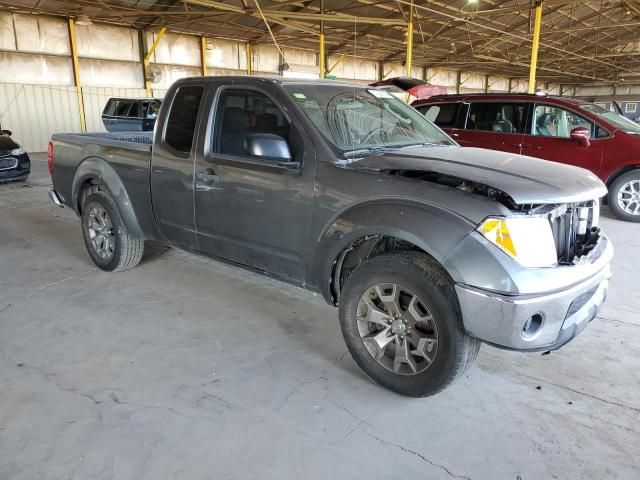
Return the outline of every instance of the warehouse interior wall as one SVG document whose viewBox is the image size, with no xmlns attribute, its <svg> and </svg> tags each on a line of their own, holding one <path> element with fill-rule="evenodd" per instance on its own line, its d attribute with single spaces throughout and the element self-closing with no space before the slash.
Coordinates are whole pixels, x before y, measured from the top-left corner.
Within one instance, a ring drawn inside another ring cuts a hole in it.
<svg viewBox="0 0 640 480">
<path fill-rule="evenodd" d="M 4 68 L 0 69 L 0 125 L 14 132 L 14 136 L 29 151 L 45 151 L 51 132 L 80 132 L 79 106 L 76 96 L 68 26 L 65 18 L 42 15 L 29 15 L 0 12 L 0 61 Z M 132 28 L 103 24 L 75 25 L 82 98 L 88 131 L 104 131 L 101 119 L 102 110 L 109 97 L 146 97 L 139 31 Z M 152 86 L 152 96 L 161 98 L 172 83 L 180 78 L 202 75 L 201 37 L 193 35 L 166 33 L 151 56 L 150 65 L 161 72 L 160 78 Z M 411 75 L 447 89 L 448 93 L 505 92 L 527 92 L 528 79 L 487 77 L 483 74 L 413 65 Z M 289 69 L 282 71 L 283 61 L 277 49 L 270 45 L 254 45 L 251 50 L 252 74 L 260 76 L 282 75 L 318 78 L 318 52 L 284 47 L 283 52 Z M 327 59 L 329 74 L 339 80 L 365 84 L 384 78 L 406 75 L 402 62 L 380 62 L 360 57 L 332 54 Z M 247 71 L 247 44 L 243 41 L 206 37 L 206 75 L 245 75 Z M 147 45 L 152 45 L 158 33 L 153 31 L 145 31 Z M 560 85 L 539 85 L 555 93 L 560 93 Z"/>
</svg>

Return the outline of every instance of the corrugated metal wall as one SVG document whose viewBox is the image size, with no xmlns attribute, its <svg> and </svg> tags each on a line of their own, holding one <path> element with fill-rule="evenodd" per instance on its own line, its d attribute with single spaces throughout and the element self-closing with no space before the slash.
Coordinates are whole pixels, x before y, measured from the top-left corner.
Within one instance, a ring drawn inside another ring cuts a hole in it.
<svg viewBox="0 0 640 480">
<path fill-rule="evenodd" d="M 0 83 L 0 121 L 3 127 L 13 131 L 14 138 L 30 152 L 46 151 L 49 137 L 56 132 L 76 132 L 80 130 L 79 112 L 75 87 L 63 86 L 52 86 Z"/>
</svg>

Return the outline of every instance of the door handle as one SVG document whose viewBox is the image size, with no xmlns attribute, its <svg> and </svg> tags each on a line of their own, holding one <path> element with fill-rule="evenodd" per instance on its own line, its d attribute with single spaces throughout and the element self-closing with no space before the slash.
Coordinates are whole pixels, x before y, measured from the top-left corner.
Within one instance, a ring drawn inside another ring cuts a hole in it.
<svg viewBox="0 0 640 480">
<path fill-rule="evenodd" d="M 218 175 L 216 175 L 214 170 L 212 168 L 208 168 L 203 171 L 199 172 L 196 173 L 196 179 L 204 183 L 208 183 L 209 184 L 214 182 L 218 180 L 219 179 Z"/>
</svg>

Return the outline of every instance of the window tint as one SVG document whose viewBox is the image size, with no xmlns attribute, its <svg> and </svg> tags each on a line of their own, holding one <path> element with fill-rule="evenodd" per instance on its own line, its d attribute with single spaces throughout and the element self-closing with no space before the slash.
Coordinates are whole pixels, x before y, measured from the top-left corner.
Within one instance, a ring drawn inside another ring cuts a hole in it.
<svg viewBox="0 0 640 480">
<path fill-rule="evenodd" d="M 274 134 L 289 140 L 289 123 L 279 108 L 274 104 L 270 98 L 259 92 L 246 90 L 224 90 L 221 96 L 218 110 L 217 125 L 217 150 L 220 154 L 239 156 L 248 156 L 245 151 L 245 137 L 250 134 L 257 133 L 265 133 Z"/>
<path fill-rule="evenodd" d="M 131 101 L 122 100 L 118 100 L 116 108 L 115 115 L 118 116 L 122 117 L 127 116 L 127 114 L 131 105 Z"/>
<path fill-rule="evenodd" d="M 152 101 L 144 102 L 147 105 L 144 107 L 145 111 L 145 117 L 153 119 L 157 118 L 158 112 L 160 108 L 160 102 L 155 100 Z"/>
<path fill-rule="evenodd" d="M 127 115 L 127 116 L 131 118 L 137 118 L 141 117 L 140 112 L 140 103 L 136 101 L 134 103 L 133 101 Z"/>
<path fill-rule="evenodd" d="M 109 100 L 106 106 L 103 114 L 105 115 L 112 116 L 115 114 L 116 108 L 116 103 L 118 103 L 114 100 Z"/>
<path fill-rule="evenodd" d="M 571 111 L 566 110 L 554 106 L 537 104 L 534 112 L 534 121 L 532 124 L 530 133 L 534 135 L 569 138 L 571 130 L 578 127 L 583 127 L 589 129 L 593 138 L 593 123 L 587 120 Z"/>
<path fill-rule="evenodd" d="M 456 121 L 460 107 L 460 104 L 456 103 L 452 103 L 448 104 L 441 104 L 429 105 L 417 108 L 426 118 L 441 127 L 450 128 L 455 127 Z"/>
<path fill-rule="evenodd" d="M 526 104 L 522 103 L 489 103 L 471 103 L 465 129 L 471 130 L 478 130 L 509 133 L 524 133 Z"/>
<path fill-rule="evenodd" d="M 167 122 L 165 137 L 165 142 L 176 150 L 187 153 L 191 151 L 198 112 L 204 89 L 202 86 L 186 86 L 178 89 L 171 106 Z"/>
</svg>

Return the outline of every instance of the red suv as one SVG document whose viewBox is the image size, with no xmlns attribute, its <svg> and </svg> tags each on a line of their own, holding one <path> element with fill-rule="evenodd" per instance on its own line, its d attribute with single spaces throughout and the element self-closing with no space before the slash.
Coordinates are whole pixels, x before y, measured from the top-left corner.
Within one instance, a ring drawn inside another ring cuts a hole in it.
<svg viewBox="0 0 640 480">
<path fill-rule="evenodd" d="M 609 189 L 608 200 L 611 209 L 619 218 L 629 221 L 640 222 L 640 125 L 592 103 L 569 98 L 522 94 L 473 94 L 469 95 L 441 95 L 414 102 L 413 106 L 450 135 L 461 145 L 505 151 L 573 165 L 588 169 L 602 179 Z"/>
</svg>

